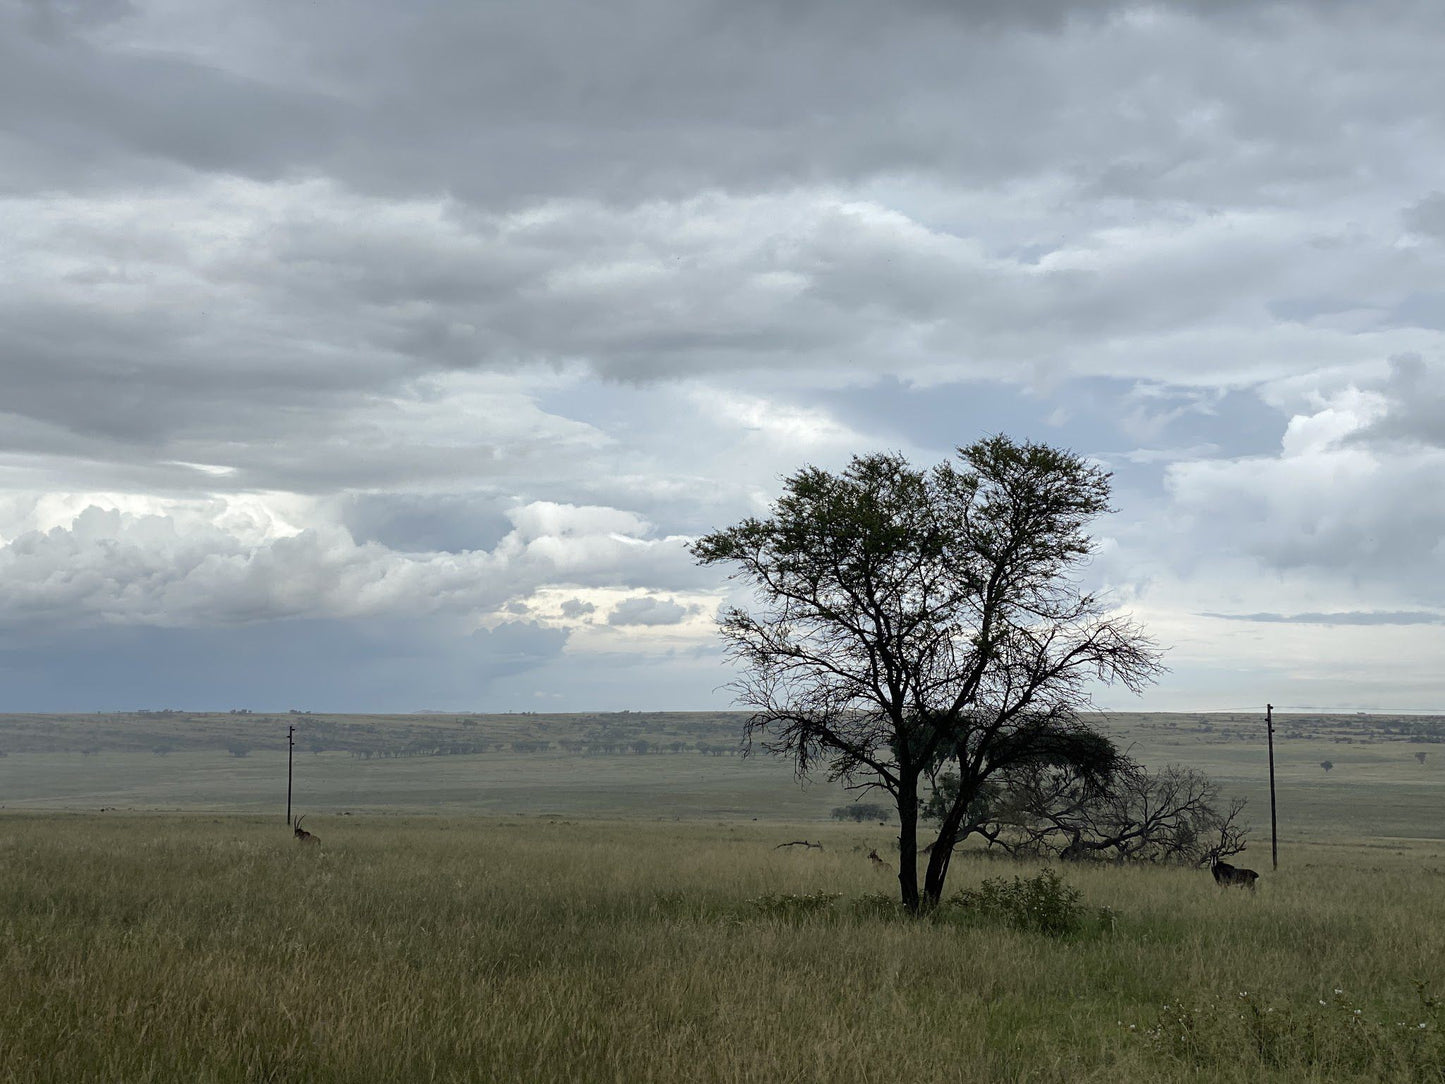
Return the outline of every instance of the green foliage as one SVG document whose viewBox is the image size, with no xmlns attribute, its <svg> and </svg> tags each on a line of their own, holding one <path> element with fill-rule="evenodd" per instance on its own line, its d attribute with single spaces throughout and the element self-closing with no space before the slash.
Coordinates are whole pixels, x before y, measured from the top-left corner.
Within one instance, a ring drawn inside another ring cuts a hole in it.
<svg viewBox="0 0 1445 1084">
<path fill-rule="evenodd" d="M 1090 780 L 1109 770 L 1117 756 L 1112 742 L 1080 720 L 1092 683 L 1119 684 L 1136 692 L 1160 671 L 1158 652 L 1137 626 L 1082 590 L 1074 573 L 1094 547 L 1085 527 L 1108 510 L 1109 475 L 1072 452 L 997 435 L 958 449 L 958 460 L 919 470 L 899 454 L 856 455 L 840 473 L 807 466 L 787 479 L 767 518 L 752 517 L 698 539 L 691 550 L 701 564 L 724 564 L 753 592 L 750 607 L 730 606 L 720 614 L 720 632 L 741 675 L 731 684 L 739 703 L 754 710 L 747 727 L 767 751 L 790 759 L 801 776 L 820 768 L 831 779 L 877 786 L 895 799 L 903 848 L 914 848 L 925 781 L 950 768 L 959 780 L 955 799 L 940 813 L 938 837 L 951 847 L 973 797 L 994 773 L 1028 765 L 1069 765 Z M 949 865 L 931 859 L 921 889 L 912 877 L 900 877 L 901 901 L 914 912 L 939 903 Z"/>
<path fill-rule="evenodd" d="M 1002 923 L 1017 929 L 1058 936 L 1077 932 L 1083 927 L 1085 912 L 1081 892 L 1066 883 L 1054 869 L 1044 868 L 1036 875 L 1027 879 L 1019 877 L 985 879 L 978 888 L 965 890 L 953 897 L 950 903 L 967 914 Z"/>
<path fill-rule="evenodd" d="M 1007 806 L 1006 795 L 1000 782 L 989 780 L 976 787 L 972 800 L 967 804 L 962 822 L 964 829 L 985 824 L 996 819 Z M 920 819 L 937 823 L 946 817 L 959 798 L 959 774 L 955 771 L 943 771 L 936 776 L 927 790 L 927 796 L 920 808 Z"/>
</svg>

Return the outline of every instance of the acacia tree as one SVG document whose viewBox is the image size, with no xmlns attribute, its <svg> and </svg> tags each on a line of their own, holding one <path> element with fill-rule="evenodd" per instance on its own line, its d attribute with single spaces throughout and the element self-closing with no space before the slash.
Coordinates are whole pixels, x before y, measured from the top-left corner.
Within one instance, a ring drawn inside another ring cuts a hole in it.
<svg viewBox="0 0 1445 1084">
<path fill-rule="evenodd" d="M 1198 865 L 1244 850 L 1248 828 L 1241 818 L 1247 802 L 1241 797 L 1224 804 L 1215 783 L 1196 769 L 1171 764 L 1157 773 L 1123 755 L 1104 779 L 1089 779 L 1067 766 L 1028 765 L 1008 770 L 986 788 L 985 800 L 976 802 L 954 843 L 975 833 L 1012 854 L 1052 854 L 1069 860 L 1094 856 L 1129 861 Z M 935 819 L 956 785 L 953 773 L 946 773 L 923 815 Z"/>
<path fill-rule="evenodd" d="M 855 457 L 841 474 L 808 467 L 789 477 L 768 518 L 751 518 L 696 540 L 691 551 L 701 564 L 725 564 L 754 592 L 754 608 L 728 607 L 719 626 L 741 673 L 732 686 L 740 702 L 753 708 L 746 733 L 771 753 L 791 757 L 800 778 L 822 765 L 829 777 L 859 788 L 880 788 L 890 794 L 900 815 L 899 882 L 902 903 L 912 912 L 930 909 L 941 899 L 954 847 L 932 845 L 920 889 L 918 867 L 920 811 L 941 771 L 955 773 L 958 786 L 939 812 L 936 840 L 953 840 L 992 778 L 1028 764 L 1067 766 L 1087 778 L 1107 776 L 1119 757 L 1112 743 L 1081 720 L 1091 682 L 1119 683 L 1136 692 L 1160 670 L 1158 651 L 1138 627 L 1080 588 L 1076 572 L 1094 548 L 1085 526 L 1108 509 L 1109 475 L 1072 453 L 999 435 L 959 449 L 959 462 L 918 470 L 896 453 Z"/>
</svg>

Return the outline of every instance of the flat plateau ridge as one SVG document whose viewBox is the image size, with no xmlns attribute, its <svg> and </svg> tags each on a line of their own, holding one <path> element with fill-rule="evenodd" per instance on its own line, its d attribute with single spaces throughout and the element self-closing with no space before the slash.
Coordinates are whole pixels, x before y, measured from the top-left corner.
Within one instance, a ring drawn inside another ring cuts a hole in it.
<svg viewBox="0 0 1445 1084">
<path fill-rule="evenodd" d="M 0 713 L 0 753 L 66 753 L 228 751 L 238 745 L 257 750 L 285 750 L 288 725 L 295 727 L 298 750 L 382 756 L 443 755 L 461 753 L 549 752 L 574 753 L 709 751 L 718 744 L 736 749 L 748 713 L 723 711 L 537 713 L 423 712 L 399 714 L 335 714 L 293 710 L 288 712 L 198 712 L 164 709 L 127 712 L 63 713 Z M 1085 716 L 1124 741 L 1191 744 L 1264 743 L 1264 714 L 1100 712 Z M 1398 741 L 1445 744 L 1445 715 L 1276 713 L 1276 736 L 1280 741 L 1313 740 L 1343 745 Z M 543 743 L 518 749 L 516 743 Z"/>
</svg>

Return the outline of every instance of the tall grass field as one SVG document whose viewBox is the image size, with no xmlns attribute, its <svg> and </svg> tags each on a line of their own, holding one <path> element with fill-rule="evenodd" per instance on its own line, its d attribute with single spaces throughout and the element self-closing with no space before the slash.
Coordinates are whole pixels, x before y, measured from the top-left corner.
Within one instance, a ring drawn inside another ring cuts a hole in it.
<svg viewBox="0 0 1445 1084">
<path fill-rule="evenodd" d="M 1207 871 L 1066 864 L 1051 871 L 969 852 L 954 864 L 953 902 L 921 921 L 898 914 L 896 879 L 867 859 L 870 849 L 895 862 L 896 827 L 833 819 L 856 796 L 823 781 L 799 787 L 785 761 L 737 755 L 742 717 L 720 713 L 332 716 L 162 711 L 75 716 L 0 716 L 0 1081 L 704 1081 L 1445 1081 L 1445 718 L 1277 715 L 1281 869 L 1270 868 L 1265 730 L 1255 715 L 1116 715 L 1101 721 L 1141 761 L 1194 765 L 1251 802 L 1251 849 L 1237 861 L 1262 872 L 1257 893 L 1217 887 Z M 288 733 L 295 727 L 294 801 L 320 845 L 298 844 L 285 824 Z"/>
<path fill-rule="evenodd" d="M 961 856 L 951 886 L 971 899 L 920 921 L 895 912 L 896 883 L 865 857 L 871 848 L 892 855 L 890 828 L 824 823 L 582 820 L 568 817 L 308 816 L 320 845 L 297 844 L 278 815 L 7 812 L 0 816 L 0 1077 L 7 1081 L 1274 1081 L 1445 1080 L 1445 844 L 1433 840 L 1294 844 L 1277 875 L 1258 846 L 1249 862 L 1263 873 L 1257 893 L 1216 887 L 1207 871 L 1065 865 L 1062 884 L 1039 878 L 1037 865 Z M 1061 924 L 1008 905 L 1008 888 L 1052 883 Z M 821 848 L 777 845 L 805 838 Z"/>
</svg>

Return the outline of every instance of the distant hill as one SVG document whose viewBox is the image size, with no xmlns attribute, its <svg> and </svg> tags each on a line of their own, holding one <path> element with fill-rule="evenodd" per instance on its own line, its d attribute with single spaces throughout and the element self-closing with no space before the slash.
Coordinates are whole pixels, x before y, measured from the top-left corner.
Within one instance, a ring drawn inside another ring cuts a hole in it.
<svg viewBox="0 0 1445 1084">
<path fill-rule="evenodd" d="M 585 755 L 697 753 L 721 755 L 737 752 L 747 716 L 745 712 L 483 713 L 424 712 L 386 715 L 227 712 L 213 713 L 165 710 L 121 713 L 61 714 L 0 714 L 0 753 L 84 753 L 285 750 L 288 728 L 294 726 L 297 751 L 350 753 L 361 758 L 519 753 Z M 1369 744 L 1385 741 L 1445 742 L 1445 716 L 1304 714 L 1275 715 L 1277 741 L 1303 740 Z M 1201 744 L 1263 741 L 1263 715 L 1239 713 L 1114 713 L 1092 717 L 1126 742 L 1177 737 Z"/>
<path fill-rule="evenodd" d="M 297 751 L 349 753 L 363 758 L 507 753 L 611 754 L 728 753 L 737 751 L 746 715 L 734 712 L 672 712 L 452 714 L 436 713 L 373 715 L 226 712 L 212 713 L 167 710 L 124 713 L 60 714 L 0 714 L 0 753 L 73 753 L 152 752 L 158 754 L 212 750 L 285 750 L 289 728 L 294 726 Z"/>
</svg>

